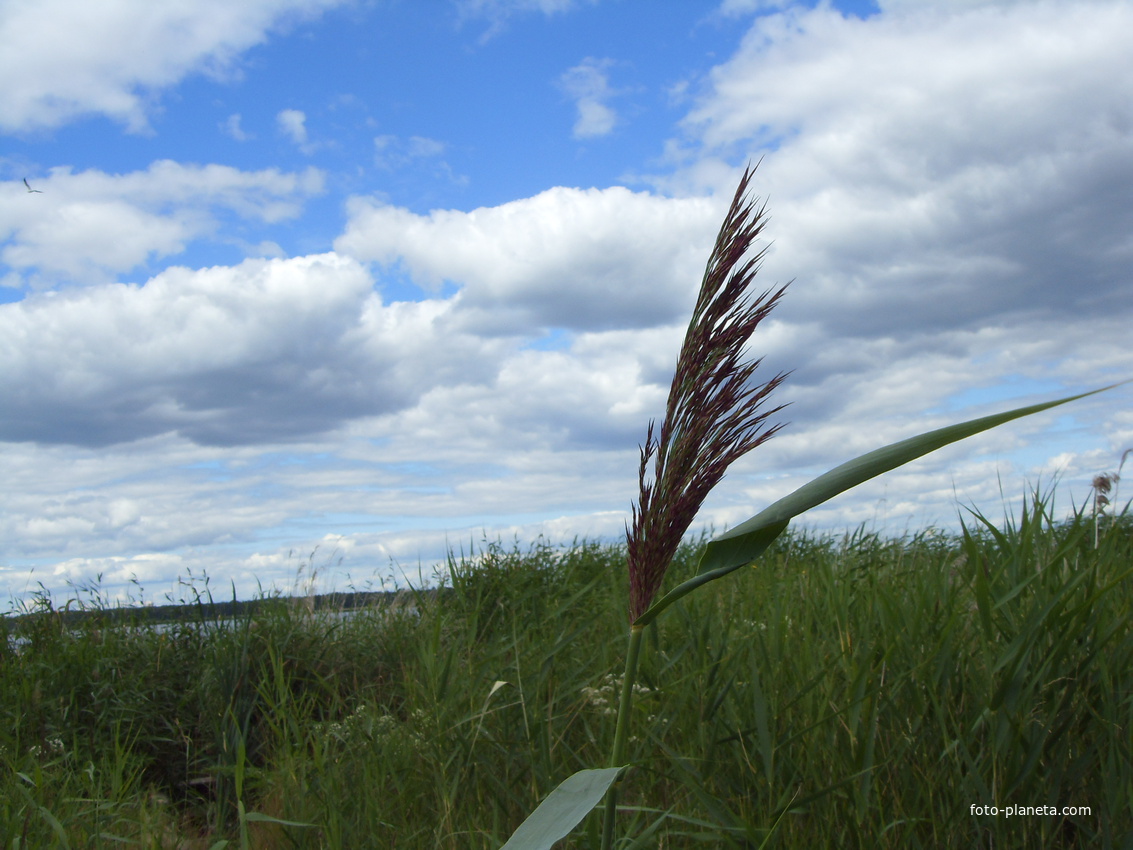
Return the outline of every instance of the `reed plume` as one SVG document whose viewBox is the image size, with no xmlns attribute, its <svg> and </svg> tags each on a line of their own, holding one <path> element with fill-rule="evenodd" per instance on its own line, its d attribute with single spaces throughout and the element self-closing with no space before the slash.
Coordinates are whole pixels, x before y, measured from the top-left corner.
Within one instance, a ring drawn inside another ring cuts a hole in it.
<svg viewBox="0 0 1133 850">
<path fill-rule="evenodd" d="M 749 167 L 744 173 L 710 255 L 692 317 L 678 359 L 659 436 L 654 438 L 654 421 L 650 421 L 640 455 L 639 481 L 640 497 L 632 512 L 632 526 L 626 528 L 631 601 L 631 622 L 647 610 L 660 587 L 677 548 L 704 501 L 732 463 L 767 440 L 781 427 L 781 423 L 769 426 L 767 421 L 786 405 L 764 410 L 765 402 L 787 375 L 781 372 L 762 384 L 752 380 L 762 360 L 744 361 L 745 345 L 785 292 L 787 285 L 751 298 L 748 291 L 760 269 L 767 246 L 748 257 L 749 251 L 767 223 L 766 207 L 747 193 L 755 169 Z M 654 461 L 651 479 L 646 476 L 650 459 Z"/>
</svg>

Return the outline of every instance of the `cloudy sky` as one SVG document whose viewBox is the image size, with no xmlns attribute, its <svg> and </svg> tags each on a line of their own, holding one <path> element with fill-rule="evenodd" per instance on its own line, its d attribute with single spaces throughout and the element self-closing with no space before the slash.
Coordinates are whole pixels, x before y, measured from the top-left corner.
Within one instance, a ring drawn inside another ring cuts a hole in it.
<svg viewBox="0 0 1133 850">
<path fill-rule="evenodd" d="M 15 603 L 43 587 L 62 597 L 99 579 L 107 595 L 158 600 L 206 574 L 218 596 L 292 587 L 313 550 L 321 590 L 427 577 L 448 549 L 494 540 L 617 538 L 635 496 L 637 452 L 649 418 L 658 417 L 711 242 L 745 162 L 763 159 L 754 186 L 772 211 L 764 286 L 795 280 L 782 304 L 752 340 L 767 372 L 794 370 L 780 393 L 790 425 L 736 467 L 705 505 L 699 524 L 721 530 L 850 456 L 936 426 L 1133 377 L 1133 6 L 1127 2 L 967 0 L 801 3 L 760 0 L 185 0 L 0 0 L 0 442 L 0 592 Z M 1060 507 L 1089 498 L 1089 481 L 1133 445 L 1133 389 L 1125 387 L 952 447 L 812 512 L 810 527 L 837 530 L 864 524 L 893 533 L 954 524 L 967 505 L 997 517 L 1030 487 L 1058 479 Z"/>
</svg>

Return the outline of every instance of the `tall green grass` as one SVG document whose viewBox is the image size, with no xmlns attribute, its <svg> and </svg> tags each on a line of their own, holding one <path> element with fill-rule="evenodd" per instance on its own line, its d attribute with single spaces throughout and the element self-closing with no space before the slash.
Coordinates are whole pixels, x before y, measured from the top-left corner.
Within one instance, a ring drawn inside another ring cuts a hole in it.
<svg viewBox="0 0 1133 850">
<path fill-rule="evenodd" d="M 1050 499 L 1036 495 L 1014 516 L 997 523 L 972 513 L 960 535 L 929 532 L 894 540 L 863 530 L 841 537 L 789 530 L 754 567 L 684 598 L 645 632 L 627 753 L 637 766 L 620 787 L 621 847 L 1129 847 L 1133 838 L 1133 529 L 1128 513 L 1103 525 L 1095 547 L 1093 518 L 1083 511 L 1069 521 L 1054 521 Z M 161 630 L 145 622 L 123 627 L 97 599 L 84 601 L 90 616 L 75 623 L 47 596 L 25 617 L 3 621 L 27 643 L 0 643 L 0 847 L 298 847 L 497 848 L 565 773 L 601 762 L 612 748 L 628 602 L 624 547 L 584 542 L 560 548 L 542 542 L 526 550 L 487 544 L 475 557 L 450 557 L 444 592 L 419 592 L 410 608 L 369 608 L 350 617 L 330 616 L 287 600 L 267 600 L 257 611 L 223 623 L 202 603 L 197 621 Z M 1089 807 L 1089 814 L 1006 817 L 1004 806 Z M 563 845 L 598 848 L 600 827 L 596 812 Z M 698 561 L 700 544 L 684 544 L 670 575 L 687 575 Z M 972 815 L 972 807 L 999 806 L 1001 815 Z"/>
</svg>

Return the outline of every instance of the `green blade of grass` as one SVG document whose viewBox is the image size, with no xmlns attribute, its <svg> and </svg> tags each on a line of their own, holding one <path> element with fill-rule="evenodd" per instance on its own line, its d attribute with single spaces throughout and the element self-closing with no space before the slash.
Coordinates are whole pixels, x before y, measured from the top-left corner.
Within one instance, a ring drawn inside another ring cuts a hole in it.
<svg viewBox="0 0 1133 850">
<path fill-rule="evenodd" d="M 788 526 L 791 519 L 866 481 L 883 474 L 950 444 L 1014 420 L 1114 388 L 1121 384 L 1114 385 L 1060 399 L 971 420 L 922 434 L 873 451 L 845 463 L 818 477 L 734 528 L 709 542 L 699 564 L 697 574 L 676 587 L 656 602 L 634 622 L 638 625 L 646 625 L 673 603 L 702 585 L 715 580 L 751 563 L 763 553 Z"/>
<path fill-rule="evenodd" d="M 610 768 L 581 770 L 564 780 L 520 825 L 500 850 L 550 850 L 553 844 L 567 835 L 598 804 L 624 768 L 619 766 Z"/>
<path fill-rule="evenodd" d="M 313 828 L 316 824 L 285 820 L 253 811 L 245 813 L 244 819 L 248 822 L 260 822 L 300 828 Z"/>
</svg>

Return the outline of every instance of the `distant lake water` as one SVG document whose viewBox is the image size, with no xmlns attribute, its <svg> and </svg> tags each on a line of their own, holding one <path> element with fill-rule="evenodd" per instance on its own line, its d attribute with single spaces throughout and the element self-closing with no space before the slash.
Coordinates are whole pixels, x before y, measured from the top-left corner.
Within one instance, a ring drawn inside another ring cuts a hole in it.
<svg viewBox="0 0 1133 850">
<path fill-rule="evenodd" d="M 255 620 L 256 613 L 245 613 L 239 615 L 218 617 L 210 619 L 182 619 L 154 620 L 146 622 L 128 622 L 108 624 L 100 628 L 119 631 L 148 632 L 160 634 L 182 629 L 208 630 L 232 628 L 242 624 L 250 617 Z M 303 618 L 309 618 L 313 623 L 330 624 L 347 620 L 362 614 L 370 614 L 382 607 L 391 608 L 414 615 L 418 613 L 416 605 L 410 601 L 399 600 L 392 602 L 381 602 L 344 609 L 331 609 L 304 611 L 302 600 L 292 603 Z M 30 638 L 18 633 L 18 625 L 9 625 L 8 645 L 10 649 L 17 652 L 30 643 Z M 71 635 L 77 637 L 82 635 L 82 628 L 77 626 L 69 630 Z M 123 616 L 129 616 L 132 609 L 123 609 Z M 85 616 L 80 612 L 67 612 L 72 615 Z M 33 614 L 24 616 L 34 617 L 43 615 Z M 91 612 L 88 617 L 98 612 Z"/>
</svg>

